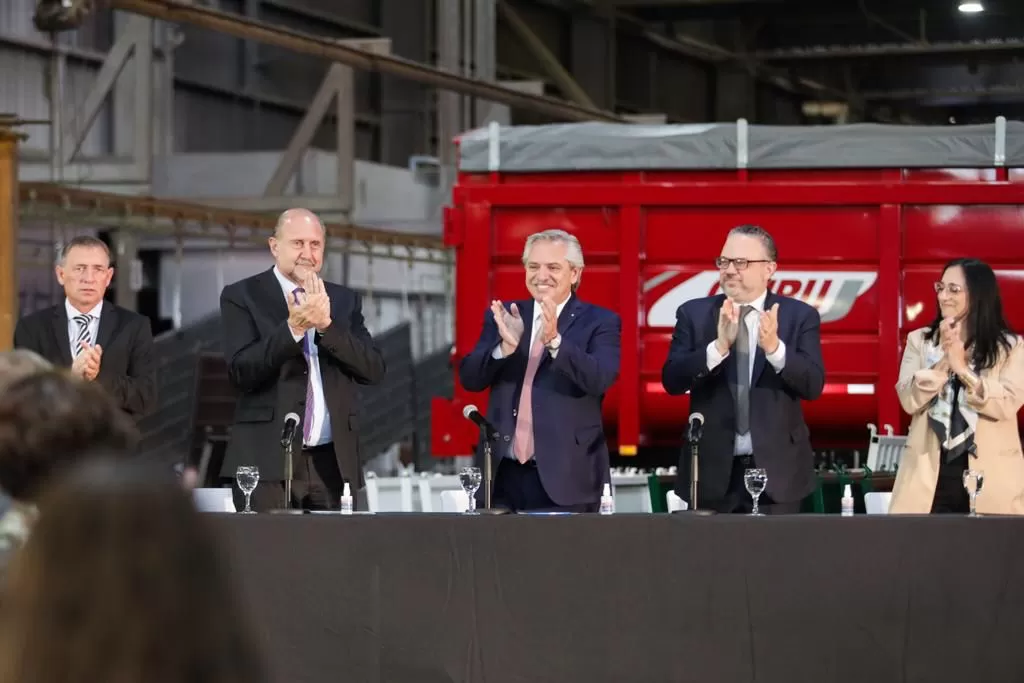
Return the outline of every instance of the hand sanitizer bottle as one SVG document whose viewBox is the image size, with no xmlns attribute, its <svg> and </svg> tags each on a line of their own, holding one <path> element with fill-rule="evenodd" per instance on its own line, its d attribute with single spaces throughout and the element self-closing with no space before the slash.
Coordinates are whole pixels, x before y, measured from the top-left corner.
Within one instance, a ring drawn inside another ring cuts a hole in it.
<svg viewBox="0 0 1024 683">
<path fill-rule="evenodd" d="M 844 488 L 843 496 L 841 500 L 841 516 L 854 516 L 854 500 L 850 484 L 846 484 Z"/>
<path fill-rule="evenodd" d="M 611 492 L 610 483 L 606 483 L 604 484 L 600 503 L 600 514 L 605 515 L 613 514 L 615 510 L 615 506 L 614 499 Z"/>
<path fill-rule="evenodd" d="M 353 512 L 353 499 L 351 493 L 350 484 L 346 482 L 344 485 L 340 501 L 340 511 L 342 515 L 351 515 Z"/>
</svg>

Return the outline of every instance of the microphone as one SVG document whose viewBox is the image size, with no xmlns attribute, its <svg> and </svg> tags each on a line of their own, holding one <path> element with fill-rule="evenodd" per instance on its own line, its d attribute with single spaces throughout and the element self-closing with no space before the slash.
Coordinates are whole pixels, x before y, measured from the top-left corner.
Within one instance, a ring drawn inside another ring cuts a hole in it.
<svg viewBox="0 0 1024 683">
<path fill-rule="evenodd" d="M 292 412 L 286 415 L 281 435 L 280 443 L 282 447 L 286 447 L 292 442 L 296 430 L 301 422 L 301 418 L 296 413 Z"/>
<path fill-rule="evenodd" d="M 471 421 L 484 431 L 487 439 L 495 438 L 498 434 L 497 430 L 493 426 L 479 411 L 475 405 L 471 404 L 465 406 L 463 410 L 463 416 Z"/>
<path fill-rule="evenodd" d="M 694 412 L 689 416 L 688 439 L 689 443 L 696 443 L 701 439 L 703 426 L 705 419 L 702 413 Z"/>
</svg>

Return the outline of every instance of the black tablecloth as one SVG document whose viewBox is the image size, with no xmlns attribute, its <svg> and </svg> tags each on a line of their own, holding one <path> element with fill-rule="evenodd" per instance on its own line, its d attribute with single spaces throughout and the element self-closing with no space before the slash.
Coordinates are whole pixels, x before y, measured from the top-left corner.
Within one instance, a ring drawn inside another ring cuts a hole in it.
<svg viewBox="0 0 1024 683">
<path fill-rule="evenodd" d="M 435 515 L 318 516 L 212 515 L 226 540 L 278 681 L 285 683 L 573 683 L 834 683 L 1007 683 L 1024 681 L 1024 519 L 865 516 L 709 517 L 666 515 L 468 517 Z"/>
</svg>

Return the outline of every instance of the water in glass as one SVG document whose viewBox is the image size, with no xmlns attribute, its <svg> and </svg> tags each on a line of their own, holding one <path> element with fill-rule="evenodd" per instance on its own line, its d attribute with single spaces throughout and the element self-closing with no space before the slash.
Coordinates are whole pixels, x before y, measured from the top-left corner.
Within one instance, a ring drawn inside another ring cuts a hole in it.
<svg viewBox="0 0 1024 683">
<path fill-rule="evenodd" d="M 752 510 L 750 514 L 757 516 L 762 515 L 759 511 L 759 498 L 765 489 L 767 481 L 767 475 L 765 469 L 761 468 L 748 468 L 744 474 L 744 485 L 747 492 L 752 496 L 753 500 Z"/>
<path fill-rule="evenodd" d="M 242 512 L 250 514 L 254 512 L 250 506 L 250 500 L 252 492 L 256 489 L 259 481 L 259 469 L 254 466 L 239 466 L 236 471 L 236 480 L 240 490 L 245 494 L 245 508 Z"/>
<path fill-rule="evenodd" d="M 467 494 L 469 499 L 469 507 L 467 512 L 471 513 L 475 512 L 475 494 L 481 483 L 482 476 L 480 468 L 476 467 L 465 467 L 460 470 L 459 476 L 460 482 Z"/>
<path fill-rule="evenodd" d="M 982 490 L 984 481 L 984 471 L 968 469 L 963 472 L 963 484 L 970 500 L 970 511 L 969 516 L 977 516 L 976 503 L 977 497 Z"/>
</svg>

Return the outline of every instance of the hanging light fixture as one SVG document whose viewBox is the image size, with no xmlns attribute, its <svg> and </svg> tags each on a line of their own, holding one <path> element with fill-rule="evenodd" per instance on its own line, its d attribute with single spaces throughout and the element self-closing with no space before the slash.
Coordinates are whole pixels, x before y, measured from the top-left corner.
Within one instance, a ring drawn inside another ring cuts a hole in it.
<svg viewBox="0 0 1024 683">
<path fill-rule="evenodd" d="M 984 11 L 984 8 L 981 2 L 977 0 L 960 0 L 958 7 L 959 11 L 963 13 L 979 13 Z"/>
</svg>

